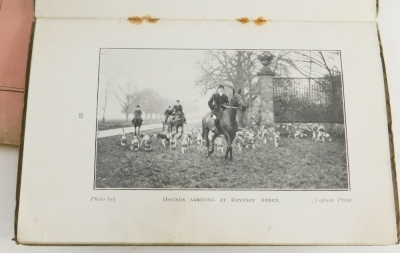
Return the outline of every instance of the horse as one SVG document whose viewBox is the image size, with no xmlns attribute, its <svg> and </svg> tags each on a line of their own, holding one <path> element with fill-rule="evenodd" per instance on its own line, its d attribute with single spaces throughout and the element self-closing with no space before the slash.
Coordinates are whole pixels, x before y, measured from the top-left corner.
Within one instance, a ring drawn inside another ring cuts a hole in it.
<svg viewBox="0 0 400 253">
<path fill-rule="evenodd" d="M 178 111 L 175 116 L 174 125 L 176 129 L 176 132 L 177 134 L 180 126 L 183 133 L 184 129 L 184 122 L 183 113 L 179 111 Z"/>
<path fill-rule="evenodd" d="M 171 115 L 167 118 L 167 123 L 164 123 L 163 121 L 163 132 L 165 128 L 166 125 L 168 127 L 167 130 L 168 133 L 172 133 L 175 123 L 174 125 L 174 117 L 175 116 Z"/>
<path fill-rule="evenodd" d="M 225 155 L 225 159 L 229 159 L 232 160 L 232 143 L 235 137 L 237 130 L 243 128 L 243 121 L 242 117 L 246 114 L 242 113 L 246 110 L 246 106 L 242 98 L 241 93 L 241 88 L 236 94 L 233 88 L 233 96 L 230 102 L 230 106 L 226 106 L 220 116 L 220 123 L 218 129 L 218 134 L 214 134 L 211 141 L 212 145 L 211 151 L 209 148 L 209 138 L 207 137 L 214 125 L 214 119 L 210 117 L 211 112 L 205 114 L 202 119 L 203 136 L 206 140 L 206 144 L 208 153 L 208 158 L 214 151 L 214 143 L 215 139 L 219 136 L 219 134 L 223 134 L 227 143 L 227 147 Z M 239 111 L 241 113 L 236 113 Z"/>
<path fill-rule="evenodd" d="M 142 121 L 141 117 L 137 117 L 135 116 L 132 120 L 132 125 L 134 125 L 135 129 L 135 136 L 138 136 L 140 134 L 140 130 L 142 123 L 143 119 Z M 138 133 L 136 130 L 138 126 Z"/>
</svg>

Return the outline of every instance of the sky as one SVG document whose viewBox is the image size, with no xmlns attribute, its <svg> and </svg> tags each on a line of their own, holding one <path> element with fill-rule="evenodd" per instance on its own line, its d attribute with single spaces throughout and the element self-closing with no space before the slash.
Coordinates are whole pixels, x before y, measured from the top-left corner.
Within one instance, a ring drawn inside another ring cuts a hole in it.
<svg viewBox="0 0 400 253">
<path fill-rule="evenodd" d="M 209 111 L 207 102 L 213 92 L 210 92 L 205 95 L 201 94 L 200 88 L 196 86 L 195 82 L 200 76 L 202 72 L 197 62 L 204 59 L 204 50 L 148 49 L 101 49 L 99 77 L 99 87 L 98 116 L 102 116 L 102 108 L 104 104 L 105 88 L 108 81 L 115 87 L 126 85 L 127 82 L 131 82 L 137 90 L 142 90 L 148 88 L 155 90 L 162 97 L 174 100 L 179 99 L 184 107 L 189 104 L 193 104 L 200 105 L 200 115 Z M 122 119 L 124 118 L 117 100 L 111 95 L 109 95 L 106 113 L 106 119 Z M 337 61 L 341 62 L 339 58 L 332 61 Z M 261 63 L 257 63 L 261 69 Z M 297 77 L 303 77 L 299 73 Z M 296 77 L 295 70 L 293 76 Z"/>
</svg>

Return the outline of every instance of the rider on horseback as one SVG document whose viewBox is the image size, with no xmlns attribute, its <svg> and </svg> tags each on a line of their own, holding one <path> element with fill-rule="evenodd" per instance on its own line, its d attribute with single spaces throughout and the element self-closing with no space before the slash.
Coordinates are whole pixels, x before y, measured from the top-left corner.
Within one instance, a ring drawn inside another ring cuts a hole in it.
<svg viewBox="0 0 400 253">
<path fill-rule="evenodd" d="M 185 124 L 187 124 L 186 119 L 184 115 L 186 115 L 183 112 L 183 108 L 181 104 L 180 106 L 180 102 L 181 101 L 177 100 L 177 104 L 175 106 L 174 104 L 173 110 L 173 114 L 178 115 L 180 114 L 181 115 L 183 119 Z M 178 113 L 179 112 L 181 113 Z"/>
<path fill-rule="evenodd" d="M 142 113 L 142 112 L 139 105 L 137 105 L 137 109 L 136 107 L 133 112 L 134 116 L 134 117 L 133 121 L 138 118 L 140 121 L 141 124 L 143 120 L 141 117 Z"/>
<path fill-rule="evenodd" d="M 217 129 L 216 125 L 219 124 L 220 116 L 223 110 L 223 106 L 229 105 L 229 101 L 228 97 L 224 94 L 224 87 L 223 85 L 219 85 L 217 91 L 217 93 L 213 94 L 209 101 L 208 100 L 208 104 L 211 110 L 211 117 L 215 114 L 216 118 L 213 129 L 211 129 L 212 132 L 217 133 L 218 133 L 218 129 Z"/>
<path fill-rule="evenodd" d="M 168 117 L 172 115 L 173 115 L 173 109 L 172 111 L 171 106 L 168 106 L 168 107 L 164 114 L 165 116 L 165 123 L 167 123 Z"/>
</svg>

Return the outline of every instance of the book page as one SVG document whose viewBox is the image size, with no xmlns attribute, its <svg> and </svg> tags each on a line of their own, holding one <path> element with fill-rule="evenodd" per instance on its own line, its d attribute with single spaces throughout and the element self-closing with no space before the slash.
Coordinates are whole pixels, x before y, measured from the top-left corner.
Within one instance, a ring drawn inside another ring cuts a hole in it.
<svg viewBox="0 0 400 253">
<path fill-rule="evenodd" d="M 137 16 L 142 17 L 148 15 L 154 18 L 162 19 L 187 20 L 227 20 L 231 21 L 241 18 L 247 18 L 253 20 L 262 17 L 265 19 L 275 21 L 323 21 L 330 22 L 334 21 L 345 22 L 371 22 L 375 21 L 377 4 L 375 0 L 354 0 L 350 1 L 342 0 L 282 0 L 278 1 L 274 0 L 241 0 L 237 1 L 221 0 L 220 1 L 210 0 L 199 1 L 193 0 L 171 0 L 167 1 L 153 0 L 142 1 L 138 0 L 71 0 L 67 1 L 59 0 L 38 0 L 36 3 L 36 17 L 41 18 L 68 18 L 125 19 L 129 17 Z"/>
<path fill-rule="evenodd" d="M 143 22 L 139 26 L 126 20 L 90 20 L 42 19 L 37 21 L 27 108 L 18 223 L 18 241 L 27 244 L 127 244 L 274 245 L 383 245 L 396 243 L 397 238 L 383 77 L 376 27 L 374 23 L 335 23 L 269 22 L 260 26 L 235 22 L 192 21 L 188 22 L 160 20 L 156 23 Z M 216 117 L 219 125 L 213 128 Z"/>
</svg>

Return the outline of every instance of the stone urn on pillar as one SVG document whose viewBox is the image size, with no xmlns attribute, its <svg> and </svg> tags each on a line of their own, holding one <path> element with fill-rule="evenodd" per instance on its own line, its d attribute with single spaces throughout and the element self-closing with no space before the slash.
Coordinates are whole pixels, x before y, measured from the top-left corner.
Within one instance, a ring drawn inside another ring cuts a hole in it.
<svg viewBox="0 0 400 253">
<path fill-rule="evenodd" d="M 269 66 L 274 57 L 270 52 L 258 56 L 258 60 L 260 61 L 263 66 L 257 74 L 259 77 L 258 81 L 257 86 L 259 90 L 258 93 L 261 99 L 261 104 L 260 109 L 261 119 L 260 124 L 269 127 L 274 125 L 273 94 L 273 80 L 275 73 L 271 70 Z"/>
</svg>

